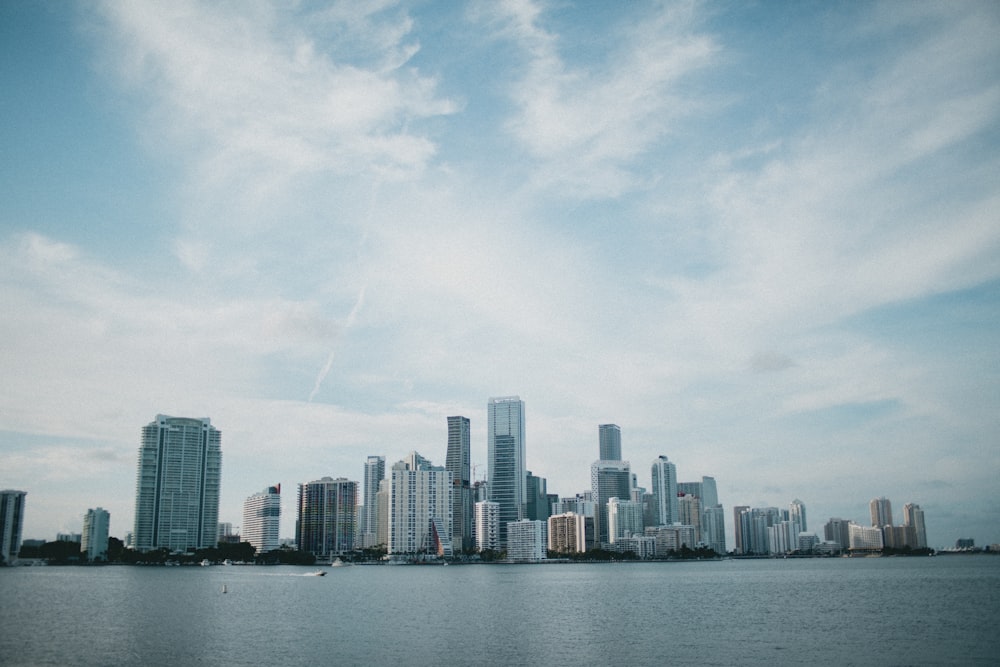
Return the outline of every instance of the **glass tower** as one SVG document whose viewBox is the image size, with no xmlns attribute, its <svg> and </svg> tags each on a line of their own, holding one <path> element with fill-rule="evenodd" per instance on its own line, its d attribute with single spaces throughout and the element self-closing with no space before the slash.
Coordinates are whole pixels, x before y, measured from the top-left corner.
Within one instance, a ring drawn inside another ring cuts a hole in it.
<svg viewBox="0 0 1000 667">
<path fill-rule="evenodd" d="M 600 460 L 604 460 L 617 461 L 621 460 L 621 430 L 619 426 L 614 424 L 604 424 L 599 426 L 599 455 Z"/>
<path fill-rule="evenodd" d="M 679 509 L 677 499 L 677 483 L 676 468 L 674 464 L 668 461 L 667 456 L 661 455 L 653 462 L 651 471 L 652 477 L 652 492 L 657 509 L 656 515 L 659 525 L 670 525 L 679 522 Z"/>
<path fill-rule="evenodd" d="M 360 520 L 361 524 L 362 547 L 373 547 L 379 544 L 378 534 L 379 514 L 379 508 L 377 497 L 381 481 L 385 479 L 385 458 L 381 456 L 369 456 L 366 460 L 364 468 L 363 513 Z"/>
<path fill-rule="evenodd" d="M 221 482 L 221 432 L 212 426 L 208 418 L 196 419 L 157 415 L 155 420 L 143 428 L 138 464 L 134 536 L 135 549 L 141 552 L 165 547 L 172 551 L 215 547 L 217 543 L 219 502 Z"/>
<path fill-rule="evenodd" d="M 525 436 L 524 403 L 517 396 L 490 398 L 488 404 L 488 488 L 489 500 L 497 503 L 499 507 L 499 540 L 501 548 L 505 548 L 507 543 L 507 523 L 525 518 L 526 490 Z"/>
<path fill-rule="evenodd" d="M 452 504 L 454 549 L 466 551 L 473 549 L 473 515 L 474 511 L 471 478 L 470 447 L 471 447 L 470 420 L 462 416 L 451 416 L 447 418 L 448 436 L 446 458 L 446 470 L 452 473 L 453 485 Z"/>
</svg>

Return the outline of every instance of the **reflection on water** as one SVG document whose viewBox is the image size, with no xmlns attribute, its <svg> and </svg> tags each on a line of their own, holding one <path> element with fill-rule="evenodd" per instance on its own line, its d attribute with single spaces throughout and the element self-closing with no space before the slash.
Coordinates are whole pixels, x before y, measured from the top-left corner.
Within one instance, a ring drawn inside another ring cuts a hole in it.
<svg viewBox="0 0 1000 667">
<path fill-rule="evenodd" d="M 992 664 L 1000 650 L 995 628 L 1000 619 L 1000 558 L 980 556 L 897 559 L 741 561 L 641 564 L 330 568 L 325 577 L 305 576 L 315 568 L 275 567 L 144 568 L 140 567 L 0 568 L 0 665 L 105 665 L 322 663 L 477 664 L 748 664 L 783 663 Z"/>
</svg>

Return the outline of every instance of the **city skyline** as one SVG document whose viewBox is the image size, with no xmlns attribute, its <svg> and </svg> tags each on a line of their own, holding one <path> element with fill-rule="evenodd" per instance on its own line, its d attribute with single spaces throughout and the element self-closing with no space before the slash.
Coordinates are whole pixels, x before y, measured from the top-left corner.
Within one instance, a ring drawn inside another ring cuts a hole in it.
<svg viewBox="0 0 1000 667">
<path fill-rule="evenodd" d="M 80 531 L 88 508 L 108 509 L 113 535 L 124 535 L 133 518 L 136 428 L 153 414 L 208 415 L 227 432 L 220 519 L 239 525 L 242 501 L 269 484 L 284 484 L 283 517 L 294 516 L 294 485 L 327 475 L 360 480 L 362 461 L 375 452 L 391 462 L 413 448 L 443 465 L 447 416 L 468 416 L 473 477 L 487 472 L 487 397 L 519 394 L 528 404 L 526 468 L 560 494 L 582 491 L 595 453 L 594 426 L 620 424 L 625 457 L 643 479 L 659 454 L 677 463 L 679 482 L 714 476 L 723 506 L 783 506 L 796 497 L 808 504 L 811 524 L 833 516 L 864 521 L 871 497 L 920 504 L 935 547 L 966 537 L 998 543 L 999 410 L 1000 227 L 996 224 L 1000 186 L 1000 12 L 995 3 L 674 3 L 486 2 L 345 5 L 137 2 L 0 3 L 0 81 L 6 94 L 0 129 L 0 309 L 0 487 L 26 490 L 26 537 Z"/>
</svg>

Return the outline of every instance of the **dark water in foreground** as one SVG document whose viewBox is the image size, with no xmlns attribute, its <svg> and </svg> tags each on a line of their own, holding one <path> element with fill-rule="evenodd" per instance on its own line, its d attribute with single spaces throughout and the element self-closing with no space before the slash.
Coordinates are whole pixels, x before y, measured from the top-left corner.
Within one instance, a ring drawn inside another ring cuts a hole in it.
<svg viewBox="0 0 1000 667">
<path fill-rule="evenodd" d="M 330 568 L 326 577 L 301 576 L 313 568 L 280 567 L 88 568 L 0 568 L 0 665 L 216 665 L 321 664 L 478 665 L 855 664 L 859 665 L 1000 664 L 1000 558 L 985 555 L 928 558 L 727 561 L 706 563 L 423 567 L 361 566 Z"/>
</svg>

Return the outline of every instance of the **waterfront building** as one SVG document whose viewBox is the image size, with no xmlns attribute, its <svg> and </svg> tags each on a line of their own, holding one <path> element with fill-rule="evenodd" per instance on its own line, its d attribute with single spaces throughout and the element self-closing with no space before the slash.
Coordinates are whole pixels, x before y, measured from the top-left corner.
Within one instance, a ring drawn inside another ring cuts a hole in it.
<svg viewBox="0 0 1000 667">
<path fill-rule="evenodd" d="M 453 542 L 455 551 L 471 551 L 474 545 L 473 524 L 474 504 L 471 474 L 471 427 L 469 418 L 461 416 L 451 416 L 447 418 L 448 436 L 446 458 L 446 469 L 452 473 L 453 485 L 452 501 L 453 507 Z"/>
<path fill-rule="evenodd" d="M 564 553 L 582 553 L 587 550 L 586 533 L 586 517 L 573 511 L 550 516 L 548 522 L 548 550 Z"/>
<path fill-rule="evenodd" d="M 680 550 L 684 546 L 690 549 L 697 548 L 694 527 L 680 524 L 675 524 L 668 526 L 647 527 L 644 534 L 655 539 L 655 555 L 660 558 L 669 556 L 671 552 Z"/>
<path fill-rule="evenodd" d="M 278 549 L 280 545 L 280 525 L 281 507 L 280 484 L 276 484 L 250 496 L 244 501 L 243 510 L 242 540 L 251 544 L 255 549 L 257 554 L 265 553 Z"/>
<path fill-rule="evenodd" d="M 880 527 L 889 525 L 893 525 L 891 503 L 888 498 L 884 497 L 874 498 L 870 502 L 871 525 Z"/>
<path fill-rule="evenodd" d="M 926 530 L 923 510 L 917 504 L 911 503 L 907 503 L 904 507 L 904 525 L 913 528 L 913 542 L 912 546 L 915 548 L 927 548 L 927 543 Z"/>
<path fill-rule="evenodd" d="M 916 542 L 916 534 L 913 526 L 882 526 L 883 538 L 883 544 L 885 548 L 903 549 L 908 547 L 913 548 Z"/>
<path fill-rule="evenodd" d="M 490 398 L 488 404 L 488 499 L 499 504 L 499 540 L 502 549 L 506 546 L 507 524 L 524 518 L 527 499 L 526 476 L 524 402 L 516 396 Z"/>
<path fill-rule="evenodd" d="M 0 490 L 0 565 L 8 565 L 16 561 L 21 547 L 26 492 L 12 489 Z"/>
<path fill-rule="evenodd" d="M 804 503 L 800 499 L 795 499 L 790 503 L 789 510 L 789 520 L 798 523 L 799 527 L 799 531 L 808 531 L 806 520 L 806 508 Z"/>
<path fill-rule="evenodd" d="M 358 490 L 358 483 L 342 477 L 335 479 L 328 476 L 298 486 L 298 510 L 296 526 L 296 542 L 300 550 L 311 553 L 319 559 L 325 560 L 354 549 L 355 525 Z"/>
<path fill-rule="evenodd" d="M 849 523 L 849 547 L 852 552 L 866 552 L 881 551 L 884 545 L 883 540 L 883 530 L 878 526 L 874 526 L 868 527 L 853 523 Z"/>
<path fill-rule="evenodd" d="M 812 533 L 805 532 L 801 532 L 798 536 L 796 549 L 800 552 L 807 553 L 814 551 L 819 546 L 819 540 L 818 536 Z"/>
<path fill-rule="evenodd" d="M 652 484 L 652 492 L 656 506 L 656 514 L 658 525 L 669 525 L 679 522 L 679 508 L 677 502 L 677 477 L 675 464 L 669 462 L 667 456 L 661 454 L 653 463 L 651 468 Z"/>
<path fill-rule="evenodd" d="M 691 525 L 695 527 L 696 533 L 696 539 L 699 543 L 703 541 L 701 533 L 701 502 L 699 496 L 688 494 L 680 495 L 680 491 L 677 499 L 678 505 L 679 522 L 686 525 Z"/>
<path fill-rule="evenodd" d="M 546 478 L 534 476 L 529 470 L 526 475 L 527 501 L 525 508 L 525 518 L 536 520 L 547 521 L 551 513 L 549 501 L 549 495 L 547 492 L 547 482 Z"/>
<path fill-rule="evenodd" d="M 703 543 L 717 553 L 721 555 L 727 553 L 724 517 L 724 510 L 721 504 L 717 504 L 703 509 L 701 516 L 702 520 L 701 529 Z"/>
<path fill-rule="evenodd" d="M 524 519 L 508 523 L 507 534 L 508 538 L 507 549 L 507 560 L 513 562 L 537 562 L 545 559 L 548 541 L 547 536 L 547 522 L 538 520 Z"/>
<path fill-rule="evenodd" d="M 622 553 L 632 552 L 640 559 L 646 559 L 653 558 L 656 553 L 656 539 L 652 536 L 638 534 L 634 534 L 629 537 L 624 537 L 617 540 L 613 545 L 615 551 Z"/>
<path fill-rule="evenodd" d="M 824 540 L 836 544 L 840 550 L 847 550 L 850 546 L 850 533 L 849 526 L 851 522 L 846 519 L 831 517 L 824 526 Z"/>
<path fill-rule="evenodd" d="M 377 523 L 375 541 L 375 545 L 383 545 L 387 547 L 389 540 L 389 532 L 391 497 L 391 480 L 383 479 L 379 481 L 378 490 L 376 495 L 377 513 Z"/>
<path fill-rule="evenodd" d="M 475 527 L 476 547 L 478 551 L 501 551 L 499 520 L 500 507 L 498 503 L 492 501 L 485 500 L 475 503 Z"/>
<path fill-rule="evenodd" d="M 631 483 L 632 477 L 629 462 L 617 460 L 600 460 L 594 462 L 591 467 L 591 489 L 595 510 L 595 523 L 597 545 L 610 544 L 607 513 L 609 500 L 616 498 L 623 500 L 631 500 Z"/>
<path fill-rule="evenodd" d="M 643 519 L 642 504 L 629 500 L 613 497 L 608 500 L 607 506 L 608 528 L 608 544 L 615 544 L 618 540 L 629 537 L 635 534 L 642 534 L 644 528 Z"/>
<path fill-rule="evenodd" d="M 141 552 L 162 548 L 177 551 L 216 547 L 218 540 L 218 519 L 221 482 L 221 432 L 212 426 L 209 418 L 194 419 L 157 415 L 155 420 L 143 428 L 137 470 L 134 533 L 135 549 Z"/>
<path fill-rule="evenodd" d="M 361 537 L 360 544 L 363 548 L 373 547 L 380 543 L 378 539 L 379 511 L 379 504 L 377 498 L 381 482 L 385 479 L 385 458 L 381 456 L 368 456 L 364 465 L 363 490 L 363 497 L 361 515 L 359 523 Z"/>
<path fill-rule="evenodd" d="M 413 554 L 421 553 L 449 557 L 454 554 L 452 530 L 453 523 L 452 504 L 453 481 L 451 473 L 442 466 L 433 466 L 427 459 L 412 451 L 407 457 L 392 466 L 391 479 L 391 498 L 388 553 L 392 555 Z"/>
<path fill-rule="evenodd" d="M 622 460 L 621 447 L 621 430 L 619 426 L 614 424 L 604 424 L 599 426 L 599 460 L 617 461 Z"/>
<path fill-rule="evenodd" d="M 733 506 L 734 524 L 734 536 L 735 540 L 734 551 L 738 554 L 743 554 L 747 553 L 746 546 L 746 540 L 744 537 L 744 517 L 749 511 L 749 506 Z"/>
<path fill-rule="evenodd" d="M 109 533 L 110 513 L 102 508 L 98 507 L 94 509 L 89 509 L 85 515 L 81 540 L 81 551 L 89 562 L 103 561 L 107 560 Z"/>
</svg>

